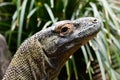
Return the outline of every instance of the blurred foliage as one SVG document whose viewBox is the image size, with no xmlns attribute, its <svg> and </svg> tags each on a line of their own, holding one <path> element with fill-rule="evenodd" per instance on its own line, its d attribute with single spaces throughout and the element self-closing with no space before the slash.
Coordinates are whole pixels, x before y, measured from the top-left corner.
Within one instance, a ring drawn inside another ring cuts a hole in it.
<svg viewBox="0 0 120 80">
<path fill-rule="evenodd" d="M 56 21 L 68 19 L 71 20 L 81 17 L 85 17 L 92 16 L 96 17 L 100 19 L 102 23 L 102 27 L 101 31 L 97 36 L 97 37 L 92 40 L 87 44 L 86 45 L 81 47 L 70 59 L 66 64 L 66 67 L 63 68 L 58 78 L 59 79 L 66 80 L 74 80 L 72 79 L 81 80 L 92 80 L 92 77 L 96 76 L 97 74 L 93 76 L 95 73 L 94 69 L 92 68 L 96 66 L 91 64 L 97 61 L 100 68 L 101 73 L 102 77 L 102 80 L 106 80 L 106 78 L 109 78 L 109 80 L 116 80 L 120 79 L 120 51 L 120 22 L 120 8 L 119 10 L 120 5 L 120 1 L 118 0 L 1 0 L 0 3 L 0 33 L 4 34 L 6 38 L 9 45 L 9 47 L 12 53 L 15 53 L 16 50 L 23 41 L 24 40 L 36 32 L 39 31 L 44 28 L 48 27 L 56 22 Z M 105 73 L 106 74 L 108 75 L 106 77 Z"/>
</svg>

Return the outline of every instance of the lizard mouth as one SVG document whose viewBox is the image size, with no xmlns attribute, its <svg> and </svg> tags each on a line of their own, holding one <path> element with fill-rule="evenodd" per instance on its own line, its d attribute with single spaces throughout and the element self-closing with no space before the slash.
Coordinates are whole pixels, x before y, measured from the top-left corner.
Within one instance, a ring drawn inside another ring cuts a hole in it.
<svg viewBox="0 0 120 80">
<path fill-rule="evenodd" d="M 86 36 L 85 37 L 81 39 L 82 38 L 76 39 L 75 43 L 76 41 L 76 45 L 84 45 L 85 44 L 90 40 L 96 36 L 99 31 L 96 32 Z"/>
</svg>

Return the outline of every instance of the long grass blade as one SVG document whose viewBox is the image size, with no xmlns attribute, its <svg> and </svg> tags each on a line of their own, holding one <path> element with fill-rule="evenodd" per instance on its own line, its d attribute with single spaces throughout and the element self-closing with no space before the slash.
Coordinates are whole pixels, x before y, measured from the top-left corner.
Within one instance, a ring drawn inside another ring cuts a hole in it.
<svg viewBox="0 0 120 80">
<path fill-rule="evenodd" d="M 78 80 L 79 80 L 77 70 L 74 58 L 74 56 L 72 56 L 71 60 L 72 58 L 73 67 L 75 75 L 75 79 Z"/>
<path fill-rule="evenodd" d="M 53 13 L 51 9 L 48 5 L 49 4 L 44 4 L 45 7 L 48 12 L 49 15 L 53 23 L 57 22 L 56 21 L 56 20 Z"/>
<path fill-rule="evenodd" d="M 9 5 L 13 5 L 13 3 L 11 2 L 3 2 L 5 3 L 0 3 L 0 7 L 8 6 Z"/>
<path fill-rule="evenodd" d="M 66 65 L 67 77 L 68 75 L 67 80 L 70 80 L 71 75 L 70 72 L 69 61 L 66 62 Z"/>
<path fill-rule="evenodd" d="M 99 64 L 102 76 L 102 79 L 105 80 L 106 80 L 105 71 L 103 63 L 99 52 L 97 51 L 96 50 L 96 54 Z"/>
<path fill-rule="evenodd" d="M 81 49 L 82 49 L 85 60 L 86 64 L 87 64 L 87 68 L 85 69 L 87 69 L 89 74 L 90 80 L 92 80 L 92 74 L 90 66 L 90 62 L 88 58 L 88 55 L 84 46 L 82 46 Z"/>
<path fill-rule="evenodd" d="M 18 34 L 18 41 L 17 46 L 19 46 L 21 42 L 22 32 L 23 24 L 25 16 L 24 17 L 25 13 L 25 10 L 27 5 L 27 1 L 29 0 L 24 0 L 22 6 L 20 16 L 20 21 Z"/>
</svg>

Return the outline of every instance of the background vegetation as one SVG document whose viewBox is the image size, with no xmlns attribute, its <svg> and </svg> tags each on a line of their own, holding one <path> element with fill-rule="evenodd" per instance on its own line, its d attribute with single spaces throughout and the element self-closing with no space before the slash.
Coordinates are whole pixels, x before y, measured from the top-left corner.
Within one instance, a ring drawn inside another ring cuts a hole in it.
<svg viewBox="0 0 120 80">
<path fill-rule="evenodd" d="M 39 31 L 44 28 L 48 27 L 57 21 L 67 19 L 72 20 L 80 17 L 84 17 L 93 16 L 98 18 L 103 22 L 101 31 L 97 36 L 97 37 L 92 40 L 87 44 L 86 45 L 81 47 L 70 59 L 66 64 L 66 65 L 62 70 L 59 76 L 58 75 L 58 80 L 92 80 L 92 78 L 96 80 L 102 78 L 102 80 L 105 80 L 109 78 L 109 80 L 119 80 L 120 78 L 120 26 L 120 1 L 118 0 L 0 0 L 0 33 L 1 33 L 6 37 L 9 47 L 10 50 L 12 54 L 13 55 L 21 43 L 22 42 L 27 38 L 36 32 Z"/>
</svg>

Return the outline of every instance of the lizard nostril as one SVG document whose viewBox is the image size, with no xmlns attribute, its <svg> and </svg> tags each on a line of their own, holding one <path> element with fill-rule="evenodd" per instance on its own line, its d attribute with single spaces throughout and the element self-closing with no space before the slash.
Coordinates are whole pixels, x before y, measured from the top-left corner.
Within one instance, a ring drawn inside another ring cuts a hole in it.
<svg viewBox="0 0 120 80">
<path fill-rule="evenodd" d="M 97 23 L 99 21 L 96 19 L 94 19 L 92 23 Z"/>
<path fill-rule="evenodd" d="M 94 19 L 95 23 L 97 20 L 98 19 Z"/>
</svg>

